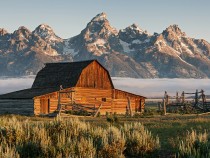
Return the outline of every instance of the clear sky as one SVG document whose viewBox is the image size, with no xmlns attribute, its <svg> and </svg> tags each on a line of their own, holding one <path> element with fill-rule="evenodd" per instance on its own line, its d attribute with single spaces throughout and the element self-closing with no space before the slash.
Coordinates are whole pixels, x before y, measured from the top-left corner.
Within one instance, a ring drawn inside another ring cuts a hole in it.
<svg viewBox="0 0 210 158">
<path fill-rule="evenodd" d="M 40 23 L 46 23 L 52 27 L 57 35 L 63 38 L 68 38 L 73 36 L 79 34 L 81 30 L 85 28 L 86 24 L 97 14 L 103 12 L 107 13 L 108 19 L 110 21 L 111 25 L 118 29 L 122 29 L 134 23 L 138 24 L 141 28 L 146 30 L 152 34 L 156 32 L 160 33 L 171 24 L 178 24 L 181 29 L 189 36 L 195 38 L 202 38 L 210 42 L 210 0 L 73 0 L 1 0 L 0 3 L 0 28 L 4 28 L 10 32 L 12 32 L 20 26 L 24 26 L 33 31 Z"/>
</svg>

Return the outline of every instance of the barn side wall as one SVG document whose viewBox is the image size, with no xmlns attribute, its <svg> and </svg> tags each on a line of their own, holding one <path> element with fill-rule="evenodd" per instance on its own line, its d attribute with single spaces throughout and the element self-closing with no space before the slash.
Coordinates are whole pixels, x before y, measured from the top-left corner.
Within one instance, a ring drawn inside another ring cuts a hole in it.
<svg viewBox="0 0 210 158">
<path fill-rule="evenodd" d="M 0 114 L 11 114 L 28 115 L 34 115 L 34 103 L 32 99 L 4 99 L 0 100 Z"/>
<path fill-rule="evenodd" d="M 144 110 L 145 102 L 145 98 L 138 95 L 137 95 L 123 91 L 117 89 L 113 89 L 113 99 L 114 97 L 113 102 L 112 111 L 118 113 L 125 114 L 126 112 L 126 108 L 128 108 L 128 104 L 129 100 L 130 102 L 131 109 L 133 113 L 138 112 L 143 112 Z"/>
<path fill-rule="evenodd" d="M 128 98 L 129 98 L 132 111 L 133 112 L 143 112 L 144 108 L 145 98 L 140 96 L 129 93 L 115 89 L 102 89 L 90 88 L 74 87 L 72 88 L 65 89 L 62 91 L 74 91 L 71 93 L 61 93 L 60 96 L 60 103 L 63 104 L 69 104 L 73 103 L 84 106 L 84 110 L 90 111 L 94 111 L 90 108 L 97 110 L 102 103 L 102 105 L 100 111 L 102 115 L 106 114 L 106 112 L 110 112 L 120 114 L 125 114 L 126 112 L 126 108 L 128 108 Z M 35 97 L 34 100 L 34 110 L 35 115 L 43 114 L 52 113 L 57 109 L 59 95 L 58 91 L 53 93 L 47 94 L 39 97 Z M 66 108 L 70 110 L 71 110 L 72 106 L 67 105 Z M 71 101 L 71 97 L 72 95 L 72 99 Z"/>
<path fill-rule="evenodd" d="M 36 115 L 45 114 L 52 113 L 57 109 L 58 101 L 58 92 L 52 92 L 54 93 L 50 93 L 45 95 L 39 96 L 34 98 L 34 114 Z"/>
<path fill-rule="evenodd" d="M 86 105 L 87 106 L 94 107 L 94 105 L 97 110 L 102 103 L 102 105 L 100 111 L 101 115 L 106 114 L 106 112 L 112 112 L 112 108 L 111 110 L 112 104 L 112 89 L 102 89 L 86 88 L 82 88 L 76 87 L 74 88 L 75 92 L 74 95 L 74 99 L 75 103 L 80 104 Z"/>
<path fill-rule="evenodd" d="M 87 88 L 76 87 L 72 88 L 69 88 L 62 91 L 75 91 L 71 93 L 61 93 L 60 96 L 60 103 L 63 104 L 69 104 L 74 103 L 87 107 L 98 109 L 98 107 L 102 104 L 100 111 L 102 115 L 106 113 L 107 112 L 112 112 L 112 100 L 113 102 L 112 95 L 112 89 L 103 89 Z M 59 92 L 56 92 L 48 94 L 37 97 L 34 98 L 34 111 L 35 115 L 45 114 L 50 113 L 52 113 L 57 109 Z M 66 108 L 70 110 L 71 110 L 71 106 L 67 105 Z M 49 110 L 47 110 L 47 105 L 44 104 L 49 104 Z M 84 109 L 88 111 L 88 108 Z M 72 101 L 71 98 L 71 94 L 72 96 Z"/>
</svg>

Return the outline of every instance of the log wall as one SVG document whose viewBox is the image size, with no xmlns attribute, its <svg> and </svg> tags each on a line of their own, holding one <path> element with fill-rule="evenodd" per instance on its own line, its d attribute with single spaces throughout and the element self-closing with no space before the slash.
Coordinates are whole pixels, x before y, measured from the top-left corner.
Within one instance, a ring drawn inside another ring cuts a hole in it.
<svg viewBox="0 0 210 158">
<path fill-rule="evenodd" d="M 100 112 L 101 114 L 105 114 L 107 112 L 112 112 L 112 108 L 111 110 L 112 104 L 112 90 L 110 89 L 104 89 L 86 88 L 77 87 L 73 88 L 69 88 L 62 91 L 75 91 L 71 93 L 61 93 L 60 96 L 61 100 L 60 101 L 61 104 L 67 104 L 74 103 L 93 108 L 97 109 L 102 103 L 102 106 Z M 41 107 L 44 107 L 40 104 L 45 103 L 41 100 L 49 99 L 49 111 L 47 112 L 51 113 L 53 112 L 57 109 L 58 103 L 58 93 L 60 92 L 55 92 L 49 94 L 37 97 L 34 98 L 34 104 L 35 114 L 37 115 L 42 114 L 41 111 L 42 113 Z M 71 108 L 67 106 L 67 109 L 68 107 L 71 111 Z M 72 101 L 71 98 L 70 98 L 72 95 Z"/>
<path fill-rule="evenodd" d="M 75 87 L 74 90 L 75 91 L 74 95 L 74 99 L 75 103 L 80 104 L 82 104 L 88 106 L 88 105 L 94 107 L 94 105 L 96 109 L 102 104 L 100 111 L 101 114 L 105 114 L 107 112 L 112 112 L 111 108 L 112 104 L 112 89 L 103 89 L 87 88 L 83 88 Z"/>
<path fill-rule="evenodd" d="M 122 114 L 126 114 L 126 108 L 128 108 L 128 99 L 114 99 L 112 106 L 112 111 L 113 113 Z M 130 98 L 130 103 L 132 111 L 133 112 L 135 112 L 135 100 L 131 99 Z"/>
<path fill-rule="evenodd" d="M 1 100 L 0 101 L 0 114 L 11 114 L 28 115 L 33 115 L 34 113 L 34 104 L 33 99 L 3 99 Z"/>
<path fill-rule="evenodd" d="M 110 89 L 114 88 L 113 85 L 112 81 L 107 70 L 100 65 L 99 66 L 98 62 L 94 61 L 84 69 L 83 70 L 77 83 L 76 87 L 96 88 L 103 89 Z"/>
<path fill-rule="evenodd" d="M 103 115 L 107 113 L 105 112 L 109 112 L 121 114 L 125 114 L 126 112 L 126 106 L 128 109 L 128 99 L 130 99 L 130 103 L 132 111 L 133 112 L 143 112 L 144 108 L 145 98 L 140 96 L 125 92 L 120 90 L 114 89 L 101 89 L 91 88 L 73 87 L 75 88 L 70 88 L 62 90 L 67 92 L 72 91 L 74 92 L 69 93 L 60 93 L 60 99 L 61 97 L 60 103 L 63 104 L 68 104 L 73 103 L 81 105 L 84 107 L 86 107 L 98 109 L 98 107 L 102 104 L 100 111 L 100 112 Z M 49 105 L 49 111 L 47 111 L 47 113 L 51 113 L 55 111 L 57 109 L 58 103 L 58 98 L 59 92 L 56 92 L 48 94 L 39 97 L 35 97 L 34 100 L 35 114 L 38 115 L 41 113 L 45 113 L 41 109 L 41 108 L 45 107 L 40 104 L 45 103 L 48 101 L 41 101 L 44 100 L 49 99 L 48 103 Z M 71 110 L 72 107 L 68 106 L 66 106 L 67 109 Z M 72 96 L 72 101 L 71 99 Z"/>
<path fill-rule="evenodd" d="M 121 104 L 121 112 L 128 104 L 128 99 L 130 99 L 131 106 L 132 110 L 132 112 L 142 112 L 144 111 L 145 101 L 145 97 L 137 95 L 131 93 L 116 89 L 113 89 L 113 92 L 114 104 L 113 107 L 115 107 L 114 105 L 117 105 L 117 108 L 118 109 L 112 110 L 116 112 L 120 109 L 118 108 Z"/>
</svg>

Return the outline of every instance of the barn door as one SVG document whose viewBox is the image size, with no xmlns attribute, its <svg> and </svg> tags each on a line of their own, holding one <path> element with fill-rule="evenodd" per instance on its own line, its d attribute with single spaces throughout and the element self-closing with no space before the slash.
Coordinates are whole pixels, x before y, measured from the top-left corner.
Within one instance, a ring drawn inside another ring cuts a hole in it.
<svg viewBox="0 0 210 158">
<path fill-rule="evenodd" d="M 41 99 L 41 105 L 40 110 L 40 114 L 48 114 L 49 112 L 50 107 L 49 103 L 49 99 Z"/>
</svg>

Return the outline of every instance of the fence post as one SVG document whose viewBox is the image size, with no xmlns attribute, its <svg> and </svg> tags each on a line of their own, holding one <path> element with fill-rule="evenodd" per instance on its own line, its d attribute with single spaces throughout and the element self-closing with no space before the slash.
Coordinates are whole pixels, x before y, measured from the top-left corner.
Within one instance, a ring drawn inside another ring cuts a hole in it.
<svg viewBox="0 0 210 158">
<path fill-rule="evenodd" d="M 166 115 L 166 101 L 167 100 L 163 99 L 163 105 L 164 115 Z"/>
<path fill-rule="evenodd" d="M 128 101 L 128 106 L 131 118 L 133 116 L 132 111 L 132 109 L 130 101 L 130 97 L 127 97 Z"/>
</svg>

